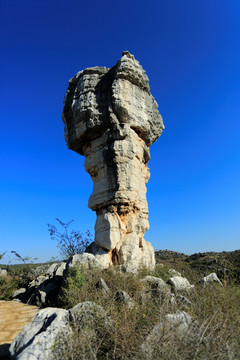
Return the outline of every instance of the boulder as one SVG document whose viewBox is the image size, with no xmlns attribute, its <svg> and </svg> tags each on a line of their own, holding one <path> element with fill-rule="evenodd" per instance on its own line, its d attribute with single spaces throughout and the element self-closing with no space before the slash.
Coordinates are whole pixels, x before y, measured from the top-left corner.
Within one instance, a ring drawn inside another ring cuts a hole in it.
<svg viewBox="0 0 240 360">
<path fill-rule="evenodd" d="M 188 298 L 182 295 L 178 294 L 177 293 L 176 298 L 177 302 L 186 306 L 187 307 L 191 306 L 192 303 L 191 302 Z"/>
<path fill-rule="evenodd" d="M 110 293 L 110 290 L 108 286 L 104 280 L 105 279 L 101 278 L 97 281 L 96 286 L 97 287 L 95 288 L 100 289 L 105 293 L 108 294 L 106 293 Z"/>
<path fill-rule="evenodd" d="M 10 347 L 10 353 L 13 360 L 49 360 L 53 359 L 54 353 L 54 348 L 59 339 L 72 331 L 69 324 L 69 313 L 67 310 L 55 308 L 45 308 L 47 309 L 40 310 L 31 323 L 25 326 L 21 332 L 15 338 Z"/>
<path fill-rule="evenodd" d="M 91 342 L 92 340 L 99 350 L 99 344 L 98 337 L 109 336 L 109 332 L 113 332 L 114 323 L 104 309 L 100 306 L 90 301 L 86 301 L 75 306 L 69 310 L 54 308 L 47 308 L 40 310 L 31 323 L 25 326 L 19 334 L 15 338 L 10 347 L 10 352 L 12 360 L 46 360 L 61 359 L 63 353 L 69 350 L 68 344 L 73 342 L 77 338 L 71 338 L 76 330 L 79 337 L 84 336 L 85 341 Z"/>
<path fill-rule="evenodd" d="M 7 276 L 7 270 L 5 269 L 0 269 L 0 276 Z"/>
<path fill-rule="evenodd" d="M 19 289 L 14 291 L 12 295 L 12 299 L 17 299 L 21 300 L 21 297 L 22 299 L 24 293 L 26 292 L 26 288 L 21 288 Z"/>
<path fill-rule="evenodd" d="M 35 276 L 35 277 L 39 277 L 38 276 L 46 274 L 47 269 L 49 268 L 49 264 L 42 264 L 44 265 L 40 265 L 35 268 L 32 268 L 31 271 Z"/>
<path fill-rule="evenodd" d="M 216 285 L 223 286 L 222 282 L 219 279 L 216 273 L 212 273 L 200 279 L 197 283 L 197 284 L 201 284 L 205 287 L 206 286 L 212 285 Z"/>
<path fill-rule="evenodd" d="M 169 273 L 170 276 L 182 276 L 180 272 L 179 272 L 174 269 L 169 269 L 168 273 Z"/>
<path fill-rule="evenodd" d="M 79 329 L 81 329 L 85 327 L 89 327 L 103 326 L 108 327 L 112 326 L 112 321 L 106 312 L 102 307 L 91 301 L 85 301 L 87 302 L 80 303 L 69 310 L 70 316 L 70 318 L 78 328 Z"/>
<path fill-rule="evenodd" d="M 54 263 L 49 267 L 41 267 L 41 271 L 45 268 L 45 272 L 41 275 L 37 277 L 29 283 L 27 288 L 24 292 L 22 288 L 18 290 L 12 295 L 14 299 L 18 299 L 25 303 L 36 305 L 40 307 L 51 305 L 55 302 L 63 281 L 63 274 L 66 267 L 65 261 L 60 263 Z"/>
<path fill-rule="evenodd" d="M 146 286 L 147 285 L 151 287 L 153 289 L 157 289 L 161 291 L 163 293 L 170 292 L 171 289 L 169 285 L 167 285 L 165 281 L 160 278 L 152 276 L 146 276 L 145 278 L 140 280 L 140 282 Z"/>
<path fill-rule="evenodd" d="M 183 277 L 179 276 L 173 276 L 166 282 L 171 286 L 173 291 L 177 292 L 181 292 L 190 291 L 194 289 L 194 285 L 191 285 L 187 279 Z"/>
<path fill-rule="evenodd" d="M 91 269 L 96 267 L 101 268 L 102 268 L 101 264 L 100 263 L 94 255 L 89 253 L 84 253 L 80 254 L 76 254 L 71 257 L 68 261 L 66 265 L 66 274 L 71 267 L 78 266 L 82 267 L 86 269 Z"/>
<path fill-rule="evenodd" d="M 173 314 L 167 314 L 162 321 L 159 322 L 152 330 L 143 343 L 140 350 L 140 359 L 152 360 L 157 358 L 161 358 L 159 353 L 166 343 L 171 346 L 176 345 L 176 342 L 183 342 L 187 344 L 197 340 L 199 336 L 199 326 L 198 322 L 194 320 L 191 316 L 184 311 L 178 311 Z"/>
<path fill-rule="evenodd" d="M 124 304 L 130 309 L 132 309 L 134 307 L 134 303 L 131 298 L 129 294 L 125 291 L 121 290 L 118 290 L 115 294 L 115 301 L 119 303 Z"/>
</svg>

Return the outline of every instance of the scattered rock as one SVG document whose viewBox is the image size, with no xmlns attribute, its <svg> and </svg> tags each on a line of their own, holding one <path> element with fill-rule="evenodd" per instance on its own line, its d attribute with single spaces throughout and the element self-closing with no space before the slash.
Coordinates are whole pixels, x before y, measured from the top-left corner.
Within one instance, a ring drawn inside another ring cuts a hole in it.
<svg viewBox="0 0 240 360">
<path fill-rule="evenodd" d="M 177 302 L 184 304 L 186 306 L 191 306 L 192 303 L 191 302 L 188 298 L 179 294 L 177 294 L 176 297 Z"/>
<path fill-rule="evenodd" d="M 210 285 L 217 284 L 221 286 L 223 286 L 222 282 L 221 282 L 216 274 L 217 273 L 212 273 L 204 277 L 197 282 L 197 284 L 202 284 L 204 287 Z"/>
<path fill-rule="evenodd" d="M 193 288 L 194 290 L 194 285 L 191 285 L 187 279 L 183 277 L 179 276 L 173 276 L 166 282 L 171 285 L 173 291 L 178 292 L 191 291 Z"/>
<path fill-rule="evenodd" d="M 115 300 L 119 303 L 121 303 L 127 305 L 127 307 L 131 309 L 132 307 L 133 309 L 134 305 L 133 301 L 132 301 L 130 296 L 126 291 L 122 291 L 118 290 L 115 295 Z"/>
<path fill-rule="evenodd" d="M 28 285 L 27 289 L 20 289 L 14 292 L 12 296 L 13 298 L 32 305 L 36 305 L 40 307 L 51 305 L 55 302 L 63 281 L 63 273 L 66 267 L 66 262 L 61 262 L 63 263 L 58 263 L 52 264 L 49 268 L 45 268 L 45 273 L 39 276 L 35 279 L 31 281 Z"/>
<path fill-rule="evenodd" d="M 30 282 L 28 286 L 29 288 L 34 287 L 38 287 L 42 284 L 48 280 L 49 280 L 49 276 L 39 275 L 41 276 L 39 276 L 35 279 Z"/>
<path fill-rule="evenodd" d="M 0 269 L 0 276 L 7 276 L 7 270 L 5 269 Z"/>
<path fill-rule="evenodd" d="M 180 272 L 179 272 L 174 269 L 169 269 L 168 273 L 169 273 L 170 276 L 182 276 Z"/>
<path fill-rule="evenodd" d="M 140 282 L 145 288 L 145 290 L 142 290 L 139 295 L 140 297 L 140 301 L 142 304 L 146 304 L 151 300 L 157 301 L 161 303 L 166 296 L 166 295 L 170 294 L 171 290 L 170 286 L 166 284 L 166 282 L 160 278 L 152 276 L 146 276 L 145 278 L 140 280 Z"/>
<path fill-rule="evenodd" d="M 35 268 L 32 268 L 31 271 L 37 278 L 38 276 L 46 274 L 47 269 L 49 268 L 49 264 L 42 264 L 44 265 L 40 265 Z"/>
<path fill-rule="evenodd" d="M 160 278 L 152 276 L 147 276 L 139 281 L 143 284 L 149 285 L 152 289 L 157 289 L 164 293 L 169 292 L 171 290 L 169 286 L 170 285 L 167 285 L 165 281 Z"/>
<path fill-rule="evenodd" d="M 186 342 L 186 344 L 197 339 L 199 335 L 199 326 L 198 322 L 193 319 L 190 315 L 185 312 L 178 311 L 175 313 L 166 315 L 163 320 L 158 323 L 153 329 L 142 344 L 140 352 L 143 359 L 151 360 L 152 359 L 156 359 L 156 355 L 158 355 L 163 343 L 172 342 L 172 346 L 174 346 L 174 342 L 177 341 Z"/>
<path fill-rule="evenodd" d="M 108 293 L 110 292 L 110 290 L 103 278 L 100 278 L 98 282 L 96 284 L 96 288 L 101 289 L 103 292 Z"/>
<path fill-rule="evenodd" d="M 91 301 L 85 301 L 87 302 L 80 303 L 69 310 L 71 320 L 74 321 L 75 325 L 80 329 L 84 327 L 93 326 L 98 326 L 102 325 L 107 326 L 112 326 L 112 321 L 106 312 L 102 307 Z"/>
</svg>

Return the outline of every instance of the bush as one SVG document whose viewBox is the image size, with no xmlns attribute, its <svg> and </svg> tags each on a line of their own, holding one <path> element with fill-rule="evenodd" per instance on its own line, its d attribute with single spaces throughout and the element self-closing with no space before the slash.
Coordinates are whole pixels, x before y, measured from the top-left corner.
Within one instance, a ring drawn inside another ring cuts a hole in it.
<svg viewBox="0 0 240 360">
<path fill-rule="evenodd" d="M 73 230 L 69 230 L 69 225 L 75 220 L 72 220 L 67 223 L 62 222 L 60 219 L 56 218 L 57 221 L 61 227 L 60 231 L 56 226 L 48 224 L 48 230 L 50 234 L 52 240 L 57 240 L 57 247 L 59 248 L 60 252 L 64 259 L 67 259 L 75 254 L 83 253 L 93 240 L 92 241 L 92 236 L 89 230 L 86 231 L 85 235 L 77 231 Z"/>
<path fill-rule="evenodd" d="M 60 305 L 60 306 L 64 306 L 66 308 L 70 308 L 74 306 L 80 302 L 81 301 L 79 297 L 80 289 L 84 284 L 85 283 L 84 274 L 79 267 L 75 266 L 71 268 L 70 267 L 67 278 L 65 280 L 61 290 L 60 295 L 57 301 Z"/>
</svg>

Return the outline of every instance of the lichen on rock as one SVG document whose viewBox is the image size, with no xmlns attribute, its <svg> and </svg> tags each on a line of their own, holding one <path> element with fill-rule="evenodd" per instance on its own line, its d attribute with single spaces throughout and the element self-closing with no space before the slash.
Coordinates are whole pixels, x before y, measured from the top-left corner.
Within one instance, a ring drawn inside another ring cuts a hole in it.
<svg viewBox="0 0 240 360">
<path fill-rule="evenodd" d="M 127 270 L 134 271 L 143 265 L 151 269 L 155 264 L 155 258 L 154 251 L 150 243 L 145 241 L 143 237 L 149 227 L 148 218 L 148 206 L 146 198 L 146 187 L 150 174 L 147 164 L 150 158 L 149 146 L 160 136 L 164 127 L 162 118 L 158 111 L 158 105 L 150 93 L 149 80 L 138 61 L 126 50 L 117 64 L 110 69 L 103 67 L 94 67 L 78 72 L 76 76 L 70 80 L 64 103 L 63 118 L 65 125 L 65 137 L 68 147 L 80 154 L 85 156 L 85 168 L 92 178 L 93 184 L 93 191 L 89 199 L 89 207 L 97 213 L 97 218 L 95 226 L 95 244 L 91 248 L 93 253 L 104 267 L 114 264 L 121 265 Z"/>
</svg>

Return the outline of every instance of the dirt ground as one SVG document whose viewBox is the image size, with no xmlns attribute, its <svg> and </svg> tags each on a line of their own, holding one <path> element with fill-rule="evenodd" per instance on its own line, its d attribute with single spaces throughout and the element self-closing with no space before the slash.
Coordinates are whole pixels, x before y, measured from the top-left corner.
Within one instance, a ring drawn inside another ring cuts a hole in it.
<svg viewBox="0 0 240 360">
<path fill-rule="evenodd" d="M 31 322 L 39 310 L 36 306 L 26 305 L 28 304 L 19 303 L 15 301 L 4 301 L 0 300 L 0 360 L 8 359 L 8 349 L 11 343 L 16 336 L 22 329 L 25 325 Z"/>
</svg>

